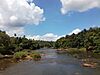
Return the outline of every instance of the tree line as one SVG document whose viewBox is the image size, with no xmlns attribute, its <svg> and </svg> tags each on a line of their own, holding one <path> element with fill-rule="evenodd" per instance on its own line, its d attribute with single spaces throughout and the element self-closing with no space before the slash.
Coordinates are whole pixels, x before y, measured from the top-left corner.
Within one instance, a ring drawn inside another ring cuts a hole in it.
<svg viewBox="0 0 100 75">
<path fill-rule="evenodd" d="M 89 49 L 94 51 L 95 52 L 100 52 L 100 27 L 93 27 L 95 28 L 90 27 L 92 28 L 82 30 L 80 33 L 76 34 L 73 33 L 72 35 L 66 35 L 66 36 L 61 38 L 57 40 L 55 44 L 55 48 L 61 48 L 65 49 L 70 48 L 86 48 L 86 50 L 90 50 Z"/>
<path fill-rule="evenodd" d="M 17 37 L 17 33 L 16 35 L 15 33 L 13 37 L 10 37 L 8 34 L 7 35 L 5 31 L 1 31 L 0 29 L 0 54 L 4 54 L 2 55 L 9 54 L 14 54 L 16 52 L 27 49 L 32 50 L 43 48 L 45 47 L 50 48 L 57 48 L 55 49 L 59 48 L 63 49 L 74 48 L 79 48 L 77 49 L 82 48 L 86 48 L 88 50 L 90 49 L 94 51 L 95 52 L 100 52 L 100 27 L 96 27 L 92 28 L 91 26 L 91 28 L 87 30 L 87 29 L 82 30 L 80 33 L 76 34 L 73 33 L 72 35 L 66 35 L 66 36 L 59 39 L 55 42 L 51 41 L 44 41 L 31 39 L 27 39 L 25 36 L 25 35 L 22 37 Z"/>
<path fill-rule="evenodd" d="M 6 55 L 7 53 L 7 55 L 10 54 L 14 54 L 16 52 L 21 51 L 26 49 L 31 50 L 40 49 L 41 48 L 48 47 L 46 48 L 54 47 L 54 42 L 50 41 L 44 41 L 31 39 L 27 39 L 25 36 L 25 35 L 22 37 L 17 37 L 17 33 L 16 35 L 15 33 L 13 37 L 11 37 L 7 34 L 6 33 L 5 31 L 1 31 L 0 29 L 0 54 Z"/>
</svg>

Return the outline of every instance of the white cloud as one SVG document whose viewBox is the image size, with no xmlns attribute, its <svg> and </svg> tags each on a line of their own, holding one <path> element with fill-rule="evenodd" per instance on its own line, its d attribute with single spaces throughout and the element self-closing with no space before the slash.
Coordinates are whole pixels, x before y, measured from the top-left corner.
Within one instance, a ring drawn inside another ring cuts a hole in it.
<svg viewBox="0 0 100 75">
<path fill-rule="evenodd" d="M 28 2 L 32 2 L 34 0 L 25 0 Z"/>
<path fill-rule="evenodd" d="M 29 3 L 31 4 L 29 5 L 26 0 L 0 0 L 0 29 L 3 30 L 7 31 L 8 34 L 12 35 L 14 33 L 18 33 L 18 34 L 22 33 L 20 34 L 24 33 L 24 26 L 26 25 L 30 25 L 35 24 L 33 25 L 38 25 L 40 22 L 45 20 L 44 15 L 43 17 L 44 10 L 37 6 L 33 3 Z"/>
<path fill-rule="evenodd" d="M 10 21 L 14 22 L 15 21 L 19 19 L 15 16 L 11 16 L 10 19 Z"/>
<path fill-rule="evenodd" d="M 31 35 L 27 36 L 27 38 L 32 39 L 38 40 L 51 41 L 55 41 L 60 38 L 65 36 L 66 35 L 59 36 L 52 33 L 49 33 L 45 34 L 41 36 L 42 35 L 38 35 L 30 36 Z"/>
<path fill-rule="evenodd" d="M 77 28 L 77 29 L 74 30 L 67 35 L 72 35 L 74 33 L 75 34 L 79 34 L 77 33 L 81 32 L 81 30 Z"/>
<path fill-rule="evenodd" d="M 80 12 L 84 12 L 90 9 L 95 8 L 100 8 L 100 0 L 60 0 L 62 4 L 62 6 L 61 10 L 62 14 L 68 14 L 68 12 L 75 11 Z"/>
</svg>

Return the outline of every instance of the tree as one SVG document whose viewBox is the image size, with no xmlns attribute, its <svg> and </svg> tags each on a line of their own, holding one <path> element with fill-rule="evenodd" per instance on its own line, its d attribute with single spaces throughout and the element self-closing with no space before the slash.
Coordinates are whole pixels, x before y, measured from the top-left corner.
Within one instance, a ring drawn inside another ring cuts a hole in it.
<svg viewBox="0 0 100 75">
<path fill-rule="evenodd" d="M 88 30 L 84 29 L 84 30 L 77 34 L 67 35 L 65 36 L 67 37 L 63 37 L 57 40 L 55 44 L 56 48 L 86 48 L 88 52 L 89 49 L 89 52 L 91 48 L 92 52 L 100 52 L 100 28 L 98 27 L 96 27 L 92 28 L 92 27 Z"/>
<path fill-rule="evenodd" d="M 10 45 L 11 45 L 10 41 L 10 37 L 3 31 L 4 32 L 0 31 L 0 53 L 2 54 L 6 54 L 6 53 L 10 54 L 11 53 L 9 49 Z"/>
</svg>

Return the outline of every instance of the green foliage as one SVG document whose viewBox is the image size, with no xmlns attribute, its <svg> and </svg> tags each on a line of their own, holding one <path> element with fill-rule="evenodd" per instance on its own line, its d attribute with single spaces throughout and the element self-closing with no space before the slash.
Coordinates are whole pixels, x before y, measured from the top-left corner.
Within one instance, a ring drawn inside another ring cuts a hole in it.
<svg viewBox="0 0 100 75">
<path fill-rule="evenodd" d="M 38 60 L 42 58 L 41 57 L 40 53 L 36 52 L 31 53 L 30 55 L 34 60 Z"/>
<path fill-rule="evenodd" d="M 79 48 L 81 49 L 75 48 L 69 48 L 67 51 L 68 54 L 70 54 L 76 58 L 83 58 L 87 57 L 86 49 L 84 48 Z"/>
<path fill-rule="evenodd" d="M 54 47 L 54 42 L 50 41 L 52 42 L 44 41 L 36 40 L 32 39 L 34 40 L 28 39 L 26 38 L 25 35 L 22 37 L 17 37 L 17 34 L 14 34 L 14 37 L 11 37 L 6 34 L 6 32 L 2 31 L 0 31 L 0 53 L 4 55 L 13 54 L 16 52 L 18 52 L 26 49 L 33 50 L 42 48 L 47 47 L 47 48 Z"/>
<path fill-rule="evenodd" d="M 11 51 L 9 49 L 11 44 L 10 39 L 10 37 L 5 33 L 7 32 L 1 31 L 0 32 L 0 53 L 3 54 L 11 54 Z"/>
<path fill-rule="evenodd" d="M 96 27 L 95 28 L 91 28 L 88 30 L 85 29 L 79 33 L 78 34 L 66 35 L 66 37 L 63 37 L 59 39 L 55 42 L 51 41 L 46 41 L 36 40 L 32 39 L 34 40 L 28 39 L 26 38 L 25 35 L 22 37 L 17 37 L 16 33 L 15 35 L 14 33 L 14 37 L 11 37 L 7 35 L 5 31 L 0 31 L 0 53 L 5 55 L 6 54 L 13 54 L 13 53 L 21 51 L 26 49 L 33 50 L 43 48 L 47 47 L 45 48 L 65 48 L 63 49 L 70 48 L 76 48 L 81 49 L 79 48 L 84 48 L 89 49 L 87 48 L 92 47 L 94 53 L 99 53 L 100 51 L 100 28 Z"/>
<path fill-rule="evenodd" d="M 13 58 L 17 60 L 28 59 L 40 60 L 41 58 L 41 57 L 40 53 L 36 52 L 32 52 L 31 50 L 31 52 L 25 51 L 21 51 L 14 53 Z"/>
<path fill-rule="evenodd" d="M 5 48 L 2 46 L 0 46 L 0 53 L 3 54 L 5 53 Z"/>
<path fill-rule="evenodd" d="M 28 52 L 26 51 L 21 51 L 14 53 L 14 57 L 13 55 L 14 59 L 21 59 L 25 58 L 28 54 Z"/>
<path fill-rule="evenodd" d="M 79 50 L 76 48 L 69 48 L 69 51 L 68 49 L 67 53 L 72 54 L 81 54 L 79 53 L 83 52 L 83 50 Z"/>
<path fill-rule="evenodd" d="M 96 27 L 92 28 L 91 28 L 88 30 L 85 29 L 79 33 L 78 34 L 66 35 L 66 37 L 63 37 L 57 40 L 55 44 L 55 48 L 86 48 L 86 49 L 90 47 L 93 47 L 91 48 L 92 50 L 93 48 L 94 52 L 100 52 L 100 28 Z"/>
</svg>

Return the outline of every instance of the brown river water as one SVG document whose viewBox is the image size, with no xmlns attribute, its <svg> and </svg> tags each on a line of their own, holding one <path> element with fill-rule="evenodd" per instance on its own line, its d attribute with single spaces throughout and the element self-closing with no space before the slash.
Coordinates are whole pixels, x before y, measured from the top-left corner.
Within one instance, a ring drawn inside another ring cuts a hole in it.
<svg viewBox="0 0 100 75">
<path fill-rule="evenodd" d="M 42 59 L 40 61 L 36 61 L 30 60 L 32 61 L 26 61 L 15 64 L 11 66 L 10 66 L 4 70 L 0 71 L 0 75 L 100 75 L 100 67 L 94 68 L 84 67 L 81 65 L 81 61 L 79 59 L 73 58 L 73 57 L 66 54 L 58 54 L 57 55 L 56 50 L 52 49 L 39 49 L 41 50 L 36 50 L 39 52 L 43 54 Z"/>
</svg>

